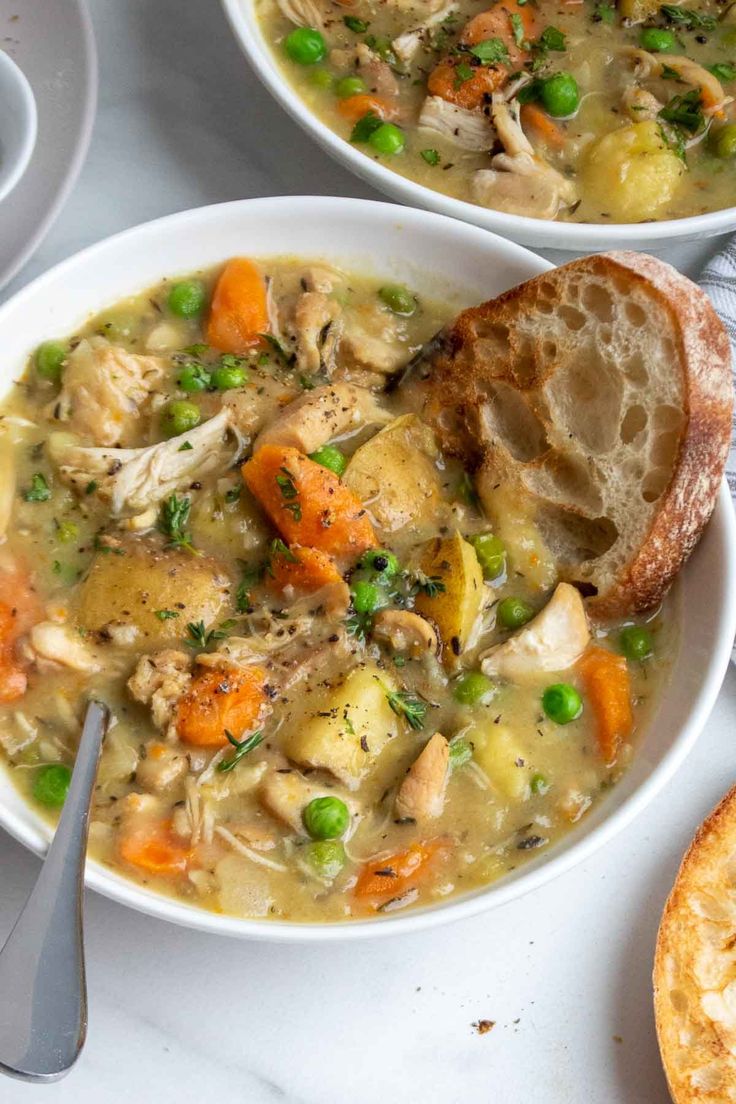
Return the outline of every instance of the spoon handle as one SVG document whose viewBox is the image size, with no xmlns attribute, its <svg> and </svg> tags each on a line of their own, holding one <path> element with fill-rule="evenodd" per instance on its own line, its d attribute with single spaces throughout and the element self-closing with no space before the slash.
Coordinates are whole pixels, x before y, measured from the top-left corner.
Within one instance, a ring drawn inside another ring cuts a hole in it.
<svg viewBox="0 0 736 1104">
<path fill-rule="evenodd" d="M 59 1079 L 72 1067 L 84 1044 L 87 1025 L 87 1006 L 82 927 L 82 891 L 90 804 L 102 742 L 109 720 L 107 707 L 93 700 L 88 707 L 71 782 L 58 825 L 35 886 L 0 953 L 0 1071 L 27 1081 L 45 1082 Z"/>
</svg>

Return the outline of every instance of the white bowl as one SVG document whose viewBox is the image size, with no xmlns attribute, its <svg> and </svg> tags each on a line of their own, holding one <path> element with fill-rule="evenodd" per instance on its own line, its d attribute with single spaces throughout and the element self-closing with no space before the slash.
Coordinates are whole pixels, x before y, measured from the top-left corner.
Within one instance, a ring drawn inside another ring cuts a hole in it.
<svg viewBox="0 0 736 1104">
<path fill-rule="evenodd" d="M 428 295 L 443 295 L 451 309 L 489 298 L 550 266 L 520 247 L 471 226 L 430 213 L 354 199 L 284 197 L 237 202 L 181 213 L 124 232 L 77 254 L 33 282 L 0 308 L 0 394 L 6 391 L 37 343 L 76 331 L 89 315 L 166 277 L 215 264 L 237 253 L 269 257 L 277 254 L 316 257 L 406 283 Z M 216 933 L 276 941 L 324 941 L 407 932 L 489 909 L 529 891 L 590 854 L 644 808 L 680 764 L 704 726 L 724 676 L 736 625 L 736 532 L 725 484 L 714 516 L 682 579 L 680 589 L 686 641 L 659 709 L 626 776 L 564 840 L 499 883 L 421 911 L 401 913 L 375 921 L 305 925 L 276 921 L 245 920 L 211 913 L 149 891 L 92 861 L 87 864 L 86 884 L 115 900 L 166 920 Z M 47 825 L 20 796 L 5 771 L 0 771 L 0 824 L 34 852 L 42 853 L 50 835 Z"/>
<path fill-rule="evenodd" d="M 677 241 L 694 240 L 723 233 L 736 227 L 736 207 L 681 219 L 635 224 L 599 224 L 559 222 L 509 214 L 453 198 L 408 179 L 365 154 L 357 147 L 339 136 L 313 113 L 295 91 L 277 62 L 256 16 L 254 0 L 221 0 L 225 13 L 245 54 L 259 78 L 288 113 L 329 153 L 363 179 L 389 196 L 410 206 L 417 206 L 470 222 L 520 243 L 538 248 L 550 248 L 580 252 L 613 249 L 656 250 Z"/>
<path fill-rule="evenodd" d="M 34 95 L 26 77 L 9 55 L 0 48 L 0 202 L 8 195 L 19 181 L 28 165 L 35 145 L 37 133 L 37 113 Z"/>
</svg>

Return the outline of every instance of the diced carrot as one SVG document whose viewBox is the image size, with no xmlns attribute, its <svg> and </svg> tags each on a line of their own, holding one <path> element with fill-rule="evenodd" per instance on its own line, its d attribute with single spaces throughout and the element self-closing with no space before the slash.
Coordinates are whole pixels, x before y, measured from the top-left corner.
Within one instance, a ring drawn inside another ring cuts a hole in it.
<svg viewBox="0 0 736 1104">
<path fill-rule="evenodd" d="M 257 267 L 248 258 L 236 257 L 227 263 L 218 280 L 213 295 L 206 327 L 206 339 L 211 346 L 225 353 L 242 354 L 261 343 L 260 335 L 269 331 L 269 322 L 265 283 Z"/>
<path fill-rule="evenodd" d="M 524 130 L 530 130 L 551 149 L 558 150 L 563 148 L 565 144 L 565 137 L 563 131 L 545 111 L 537 105 L 531 102 L 524 104 L 521 108 L 521 122 Z"/>
<path fill-rule="evenodd" d="M 302 547 L 295 545 L 285 551 L 276 551 L 270 556 L 268 585 L 270 589 L 283 592 L 286 587 L 291 587 L 297 592 L 304 594 L 311 594 L 331 584 L 341 581 L 342 577 L 332 557 L 316 548 Z"/>
<path fill-rule="evenodd" d="M 338 101 L 338 112 L 347 120 L 354 123 L 371 112 L 382 119 L 390 119 L 395 117 L 397 113 L 396 106 L 377 96 L 366 93 L 359 93 Z"/>
<path fill-rule="evenodd" d="M 590 646 L 578 664 L 584 688 L 595 717 L 599 749 L 606 764 L 610 766 L 615 762 L 622 742 L 630 736 L 633 728 L 633 715 L 630 697 L 630 679 L 625 658 L 600 647 Z"/>
<path fill-rule="evenodd" d="M 434 865 L 449 849 L 448 838 L 442 837 L 436 839 L 412 844 L 408 849 L 379 860 L 374 860 L 364 864 L 357 880 L 354 891 L 355 895 L 362 899 L 386 899 L 397 895 L 414 886 L 428 874 Z"/>
<path fill-rule="evenodd" d="M 294 448 L 275 445 L 264 445 L 242 467 L 243 479 L 288 544 L 314 548 L 334 556 L 355 558 L 368 548 L 376 546 L 377 542 L 373 527 L 361 502 L 341 481 L 338 476 Z"/>
<path fill-rule="evenodd" d="M 263 705 L 267 700 L 265 671 L 255 665 L 240 669 L 220 668 L 202 668 L 192 681 L 189 688 L 177 704 L 176 723 L 177 732 L 182 742 L 201 747 L 219 747 L 228 744 L 226 731 L 238 739 L 257 724 Z"/>
<path fill-rule="evenodd" d="M 192 848 L 173 833 L 170 819 L 156 821 L 147 821 L 130 827 L 122 833 L 118 843 L 118 853 L 122 860 L 148 873 L 163 876 L 175 876 L 185 871 L 192 855 Z"/>
<path fill-rule="evenodd" d="M 529 58 L 529 52 L 516 42 L 515 23 L 521 27 L 525 41 L 532 39 L 536 33 L 536 22 L 534 8 L 529 4 L 519 5 L 518 0 L 502 0 L 489 9 L 474 16 L 464 27 L 459 40 L 462 45 L 475 45 L 493 38 L 499 38 L 508 49 L 510 66 L 515 67 Z"/>
<path fill-rule="evenodd" d="M 31 589 L 27 575 L 19 569 L 12 572 L 0 572 L 0 702 L 10 702 L 22 697 L 27 688 L 27 678 L 24 667 L 17 659 L 15 651 L 16 640 L 41 618 L 42 611 L 37 598 Z"/>
<path fill-rule="evenodd" d="M 472 69 L 472 76 L 462 81 L 457 72 L 461 59 L 448 59 L 441 60 L 430 74 L 428 80 L 428 89 L 430 93 L 458 106 L 471 110 L 482 106 L 488 97 L 506 81 L 507 71 L 502 67 L 479 66 Z"/>
<path fill-rule="evenodd" d="M 0 703 L 6 703 L 16 700 L 25 694 L 28 682 L 27 675 L 21 666 L 11 661 L 3 659 L 0 663 Z"/>
</svg>

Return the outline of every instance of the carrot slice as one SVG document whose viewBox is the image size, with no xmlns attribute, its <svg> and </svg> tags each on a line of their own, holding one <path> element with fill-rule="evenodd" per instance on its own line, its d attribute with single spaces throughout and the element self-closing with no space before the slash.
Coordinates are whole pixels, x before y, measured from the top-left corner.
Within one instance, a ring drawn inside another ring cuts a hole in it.
<svg viewBox="0 0 736 1104">
<path fill-rule="evenodd" d="M 269 322 L 265 284 L 257 267 L 248 258 L 236 257 L 227 263 L 217 282 L 213 296 L 206 328 L 206 339 L 211 346 L 223 352 L 237 354 L 244 353 L 261 343 L 260 335 L 269 331 Z"/>
<path fill-rule="evenodd" d="M 158 821 L 149 821 L 131 828 L 120 837 L 118 844 L 118 854 L 122 860 L 148 873 L 163 876 L 175 876 L 185 871 L 192 855 L 192 849 L 173 833 L 170 819 Z"/>
<path fill-rule="evenodd" d="M 282 592 L 287 587 L 292 587 L 295 591 L 310 595 L 328 585 L 342 581 L 342 577 L 332 557 L 316 548 L 293 546 L 291 548 L 274 552 L 269 561 L 270 574 L 268 584 L 270 589 Z"/>
<path fill-rule="evenodd" d="M 489 9 L 476 15 L 465 26 L 459 38 L 460 44 L 473 46 L 493 38 L 499 38 L 508 49 L 510 65 L 514 67 L 529 59 L 529 51 L 516 42 L 516 26 L 521 28 L 524 40 L 528 41 L 536 35 L 536 21 L 533 7 L 528 4 L 519 5 L 517 0 L 502 0 Z"/>
<path fill-rule="evenodd" d="M 288 544 L 307 546 L 338 557 L 349 556 L 355 558 L 368 548 L 376 546 L 377 542 L 373 527 L 361 502 L 341 481 L 338 476 L 293 448 L 275 445 L 264 445 L 241 467 L 243 479 Z"/>
<path fill-rule="evenodd" d="M 591 646 L 584 654 L 579 663 L 580 674 L 595 717 L 599 749 L 606 764 L 610 766 L 615 763 L 622 741 L 629 737 L 633 729 L 633 715 L 630 697 L 630 679 L 625 657 L 596 646 Z"/>
<path fill-rule="evenodd" d="M 565 146 L 565 136 L 561 129 L 546 112 L 537 105 L 531 102 L 521 106 L 521 122 L 524 130 L 530 130 L 551 149 L 559 150 Z"/>
<path fill-rule="evenodd" d="M 397 113 L 397 108 L 380 97 L 366 93 L 360 93 L 348 97 L 338 102 L 338 112 L 347 120 L 354 123 L 371 112 L 382 119 L 390 119 L 395 117 Z"/>
<path fill-rule="evenodd" d="M 211 747 L 225 746 L 228 742 L 226 730 L 237 739 L 256 725 L 262 708 L 267 699 L 265 670 L 253 666 L 241 669 L 204 668 L 197 674 L 177 705 L 176 726 L 179 737 L 184 742 L 196 746 Z"/>
<path fill-rule="evenodd" d="M 503 84 L 508 76 L 504 67 L 477 67 L 472 69 L 472 74 L 467 80 L 461 80 L 457 70 L 462 61 L 449 58 L 439 62 L 428 78 L 428 89 L 430 93 L 458 106 L 470 110 L 481 107 L 486 101 L 484 97 L 489 96 Z"/>
<path fill-rule="evenodd" d="M 27 678 L 24 666 L 16 659 L 15 648 L 16 640 L 41 618 L 41 608 L 25 573 L 19 569 L 11 572 L 0 572 L 0 702 L 6 703 L 22 697 L 27 688 Z"/>
<path fill-rule="evenodd" d="M 442 858 L 449 848 L 448 840 L 443 837 L 412 844 L 408 849 L 379 860 L 373 860 L 363 865 L 354 889 L 355 896 L 362 899 L 387 899 L 397 895 L 414 886 L 430 872 L 436 860 Z"/>
</svg>

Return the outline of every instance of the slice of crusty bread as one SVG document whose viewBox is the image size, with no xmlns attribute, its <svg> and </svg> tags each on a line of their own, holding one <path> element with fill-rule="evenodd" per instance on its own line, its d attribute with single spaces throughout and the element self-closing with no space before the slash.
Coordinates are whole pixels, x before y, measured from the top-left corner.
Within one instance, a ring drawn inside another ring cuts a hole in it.
<svg viewBox="0 0 736 1104">
<path fill-rule="evenodd" d="M 697 541 L 713 509 L 728 450 L 732 402 L 729 341 L 705 293 L 670 266 L 650 256 L 622 252 L 586 257 L 541 275 L 487 303 L 463 312 L 438 338 L 434 352 L 416 369 L 423 388 L 424 416 L 434 424 L 446 449 L 461 457 L 476 475 L 479 494 L 493 519 L 495 487 L 501 486 L 515 506 L 529 515 L 560 562 L 562 577 L 581 586 L 594 612 L 606 617 L 656 606 Z"/>
<path fill-rule="evenodd" d="M 732 789 L 701 826 L 684 858 L 673 889 L 667 901 L 658 934 L 653 976 L 656 1026 L 663 1063 L 674 1104 L 725 1104 L 736 1101 L 736 787 Z"/>
</svg>

